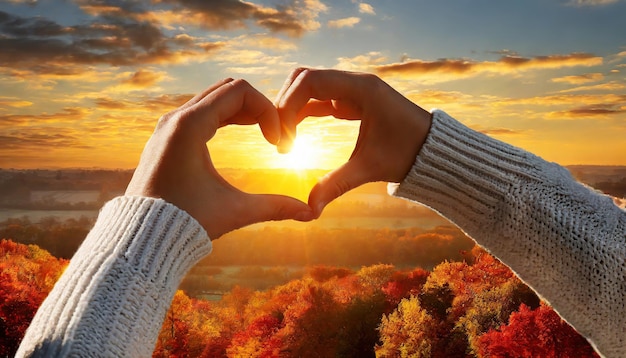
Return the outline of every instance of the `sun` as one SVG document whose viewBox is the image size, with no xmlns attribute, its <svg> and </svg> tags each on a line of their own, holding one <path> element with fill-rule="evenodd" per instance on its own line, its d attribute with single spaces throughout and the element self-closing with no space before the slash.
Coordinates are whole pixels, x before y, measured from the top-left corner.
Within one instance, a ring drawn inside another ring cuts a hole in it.
<svg viewBox="0 0 626 358">
<path fill-rule="evenodd" d="M 289 153 L 280 155 L 279 166 L 289 169 L 299 170 L 319 168 L 320 160 L 320 151 L 316 148 L 314 139 L 311 136 L 304 134 L 297 136 Z"/>
</svg>

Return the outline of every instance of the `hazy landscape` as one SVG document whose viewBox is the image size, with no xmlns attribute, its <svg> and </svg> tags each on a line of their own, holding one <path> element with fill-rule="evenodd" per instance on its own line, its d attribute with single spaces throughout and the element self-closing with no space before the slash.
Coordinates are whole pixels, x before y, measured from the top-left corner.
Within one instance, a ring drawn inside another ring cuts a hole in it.
<svg viewBox="0 0 626 358">
<path fill-rule="evenodd" d="M 396 356 L 407 349 L 425 356 L 497 356 L 498 352 L 519 351 L 522 340 L 506 338 L 523 335 L 529 356 L 562 356 L 597 357 L 588 343 L 498 261 L 479 248 L 462 232 L 426 207 L 387 196 L 385 183 L 373 183 L 354 190 L 330 205 L 320 220 L 310 223 L 288 221 L 257 224 L 228 234 L 214 242 L 214 252 L 193 268 L 183 280 L 165 321 L 154 353 L 155 357 L 186 356 L 210 357 L 221 356 L 310 356 L 314 355 L 351 357 Z M 32 316 L 91 227 L 103 203 L 123 193 L 133 172 L 125 170 L 11 170 L 0 170 L 0 289 L 4 304 L 0 308 L 5 336 L 0 341 L 0 355 L 12 355 Z M 228 180 L 245 191 L 282 193 L 306 200 L 306 194 L 325 171 L 245 170 L 220 170 Z M 626 190 L 626 167 L 575 166 L 569 168 L 576 178 L 613 196 L 623 207 Z M 420 328 L 405 331 L 403 321 Z"/>
<path fill-rule="evenodd" d="M 460 250 L 469 250 L 474 244 L 447 221 L 429 209 L 420 205 L 391 197 L 386 194 L 386 183 L 371 183 L 350 192 L 329 205 L 319 220 L 309 223 L 291 221 L 260 223 L 228 234 L 216 242 L 213 254 L 199 264 L 190 274 L 181 287 L 195 295 L 218 294 L 240 284 L 261 290 L 303 275 L 304 267 L 317 264 L 338 265 L 355 268 L 378 263 L 394 264 L 400 267 L 420 266 L 430 268 L 447 259 L 460 259 Z M 54 170 L 22 170 L 0 169 L 0 236 L 28 244 L 37 244 L 56 256 L 69 259 L 88 231 L 102 205 L 115 196 L 122 195 L 132 175 L 131 170 L 90 170 L 76 169 Z M 243 191 L 279 193 L 290 195 L 305 201 L 310 189 L 325 172 L 321 170 L 221 169 L 222 175 Z M 626 166 L 581 166 L 568 167 L 573 175 L 583 182 L 617 198 L 626 198 Z M 421 242 L 421 250 L 402 248 L 398 239 L 404 236 L 428 236 L 428 232 L 432 235 Z M 396 255 L 403 250 L 407 251 L 409 256 Z M 450 238 L 442 241 L 440 237 Z"/>
</svg>

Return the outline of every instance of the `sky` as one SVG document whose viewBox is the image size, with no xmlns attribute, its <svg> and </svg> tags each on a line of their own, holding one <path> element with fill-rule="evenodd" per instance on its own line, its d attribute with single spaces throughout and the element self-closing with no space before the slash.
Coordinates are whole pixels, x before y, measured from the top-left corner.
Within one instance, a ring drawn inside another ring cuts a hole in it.
<svg viewBox="0 0 626 358">
<path fill-rule="evenodd" d="M 425 109 L 440 108 L 470 127 L 561 164 L 626 165 L 626 0 L 527 0 L 523 1 L 481 0 L 345 0 L 341 1 L 319 0 L 127 0 L 0 0 L 0 168 L 134 168 L 158 118 L 216 81 L 229 77 L 244 78 L 272 100 L 290 71 L 299 66 L 369 72 L 377 75 Z M 358 134 L 358 123 L 326 118 L 309 118 L 298 128 L 302 141 L 297 157 L 280 155 L 263 138 L 257 126 L 222 128 L 208 145 L 216 167 L 240 168 L 311 167 L 332 169 L 348 158 Z"/>
</svg>

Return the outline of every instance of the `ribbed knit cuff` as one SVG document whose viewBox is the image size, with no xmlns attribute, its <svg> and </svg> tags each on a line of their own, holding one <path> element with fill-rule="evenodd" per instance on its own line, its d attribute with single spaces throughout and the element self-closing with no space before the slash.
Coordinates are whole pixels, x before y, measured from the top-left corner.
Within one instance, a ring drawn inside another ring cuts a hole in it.
<svg viewBox="0 0 626 358">
<path fill-rule="evenodd" d="M 107 203 L 101 210 L 98 222 L 103 225 L 102 229 L 111 237 L 120 239 L 116 245 L 116 250 L 128 259 L 133 268 L 154 282 L 166 285 L 173 280 L 180 281 L 186 272 L 196 263 L 211 252 L 212 244 L 206 232 L 202 227 L 191 215 L 175 206 L 161 199 L 141 197 L 118 197 Z M 97 224 L 94 230 L 98 228 Z"/>
<path fill-rule="evenodd" d="M 54 356 L 151 356 L 165 313 L 182 278 L 193 265 L 212 251 L 211 242 L 202 226 L 186 212 L 160 199 L 140 197 L 117 197 L 103 207 L 93 228 L 70 262 L 68 267 L 38 311 L 23 341 L 17 356 L 49 357 Z"/>
<path fill-rule="evenodd" d="M 399 184 L 389 184 L 388 191 L 392 195 L 420 202 L 430 207 L 470 232 L 492 217 L 494 211 L 503 199 L 520 180 L 537 180 L 542 160 L 525 151 L 494 139 L 468 128 L 442 111 L 434 110 L 430 132 L 411 170 L 403 182 Z"/>
<path fill-rule="evenodd" d="M 212 244 L 205 231 L 197 221 L 186 212 L 161 199 L 138 197 L 118 197 L 107 203 L 102 209 L 96 224 L 74 259 L 101 261 L 97 268 L 93 262 L 77 262 L 88 271 L 93 267 L 97 284 L 86 287 L 84 297 L 92 296 L 91 300 L 101 301 L 100 307 L 92 304 L 94 312 L 88 309 L 82 314 L 95 317 L 100 316 L 112 325 L 101 338 L 87 318 L 85 324 L 78 327 L 74 337 L 83 342 L 90 339 L 102 338 L 100 345 L 106 347 L 115 355 L 147 356 L 151 354 L 166 311 L 181 280 L 190 268 L 211 252 Z M 101 254 L 91 255 L 83 250 L 103 252 Z"/>
</svg>

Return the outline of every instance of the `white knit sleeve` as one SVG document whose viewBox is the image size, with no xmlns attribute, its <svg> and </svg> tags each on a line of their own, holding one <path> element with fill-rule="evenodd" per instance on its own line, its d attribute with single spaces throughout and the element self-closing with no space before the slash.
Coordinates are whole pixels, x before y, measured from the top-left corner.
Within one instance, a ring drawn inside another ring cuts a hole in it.
<svg viewBox="0 0 626 358">
<path fill-rule="evenodd" d="M 505 263 L 523 280 L 552 305 L 557 312 L 593 344 L 597 351 L 607 357 L 626 357 L 626 213 L 614 204 L 612 200 L 576 182 L 567 170 L 518 148 L 511 146 L 469 129 L 443 112 L 434 110 L 431 130 L 409 174 L 402 183 L 388 186 L 391 194 L 420 202 L 434 209 L 457 225 L 477 242 Z"/>
<path fill-rule="evenodd" d="M 147 357 L 151 356 L 165 315 L 180 281 L 188 270 L 199 260 L 210 253 L 212 248 L 211 242 L 202 226 L 187 213 L 160 199 L 133 197 L 119 197 L 109 202 L 102 208 L 96 224 L 70 262 L 66 270 L 40 308 L 27 331 L 16 356 L 47 357 L 71 356 L 86 357 Z"/>
</svg>

